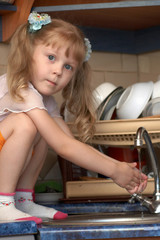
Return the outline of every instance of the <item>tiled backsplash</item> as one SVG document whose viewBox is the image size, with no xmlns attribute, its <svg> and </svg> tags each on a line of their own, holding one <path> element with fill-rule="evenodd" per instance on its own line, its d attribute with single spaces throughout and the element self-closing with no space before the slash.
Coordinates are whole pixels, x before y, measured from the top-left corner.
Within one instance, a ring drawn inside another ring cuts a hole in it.
<svg viewBox="0 0 160 240">
<path fill-rule="evenodd" d="M 100 84 L 104 82 L 110 82 L 117 86 L 123 86 L 124 88 L 136 82 L 151 81 L 157 81 L 158 75 L 160 75 L 160 51 L 156 51 L 158 52 L 154 52 L 137 55 L 126 54 L 116 53 L 93 52 L 90 61 L 89 60 L 92 70 L 92 89 L 96 88 Z M 62 99 L 60 93 L 55 95 L 55 96 L 60 106 L 63 100 Z"/>
<path fill-rule="evenodd" d="M 136 82 L 147 81 L 156 81 L 160 72 L 160 51 L 155 51 L 157 52 L 152 52 L 138 55 L 124 54 L 119 53 L 97 52 L 93 52 L 91 58 L 89 62 L 91 66 L 92 70 L 92 89 L 96 88 L 100 84 L 104 82 L 112 82 L 114 85 L 126 87 Z M 6 72 L 7 58 L 9 49 L 9 44 L 0 43 L 0 55 L 1 53 L 0 62 L 0 76 Z M 57 93 L 55 97 L 60 106 L 62 102 L 61 94 Z"/>
</svg>

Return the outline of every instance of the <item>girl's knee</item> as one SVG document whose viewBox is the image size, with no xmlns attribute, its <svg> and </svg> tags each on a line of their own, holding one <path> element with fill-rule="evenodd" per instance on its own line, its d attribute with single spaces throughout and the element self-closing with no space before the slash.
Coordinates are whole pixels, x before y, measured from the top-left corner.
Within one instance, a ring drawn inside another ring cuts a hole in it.
<svg viewBox="0 0 160 240">
<path fill-rule="evenodd" d="M 17 128 L 21 130 L 22 128 L 23 132 L 33 133 L 35 136 L 37 132 L 37 130 L 35 125 L 28 115 L 24 113 L 19 113 L 21 114 L 15 114 L 18 115 L 13 117 L 16 117 L 15 122 Z"/>
<path fill-rule="evenodd" d="M 0 129 L 6 138 L 10 136 L 13 132 L 16 133 L 16 132 L 26 135 L 26 134 L 31 135 L 34 137 L 36 135 L 37 131 L 36 127 L 33 122 L 28 116 L 27 114 L 23 113 L 20 113 L 16 114 L 10 114 L 7 118 L 2 121 L 0 125 Z"/>
</svg>

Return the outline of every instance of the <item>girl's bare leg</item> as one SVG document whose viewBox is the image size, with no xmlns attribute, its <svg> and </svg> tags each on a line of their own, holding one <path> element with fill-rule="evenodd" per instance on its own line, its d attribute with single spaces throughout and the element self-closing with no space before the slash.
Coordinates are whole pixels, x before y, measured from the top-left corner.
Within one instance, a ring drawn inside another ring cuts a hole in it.
<svg viewBox="0 0 160 240">
<path fill-rule="evenodd" d="M 31 120 L 27 115 L 22 113 L 23 114 L 12 114 L 10 115 L 4 120 L 0 123 L 0 130 L 2 134 L 6 141 L 0 153 L 0 192 L 5 192 L 10 193 L 14 192 L 18 182 L 21 173 L 26 161 L 28 154 L 29 153 L 36 135 L 36 128 Z"/>
<path fill-rule="evenodd" d="M 31 150 L 33 142 L 37 132 L 36 128 L 30 118 L 26 114 L 22 113 L 23 114 L 11 114 L 4 120 L 0 124 L 0 129 L 1 133 L 5 140 L 5 142 L 1 150 L 0 155 L 0 214 L 0 220 L 29 220 L 33 220 L 37 223 L 41 223 L 42 221 L 41 219 L 33 217 L 30 215 L 20 211 L 15 208 L 14 199 L 15 190 L 20 176 L 23 168 L 27 159 L 28 154 Z"/>
<path fill-rule="evenodd" d="M 28 164 L 22 173 L 19 179 L 17 186 L 18 189 L 23 189 L 21 188 L 29 189 L 33 189 L 37 180 L 41 170 L 44 164 L 48 149 L 48 146 L 44 140 L 44 139 L 39 136 L 39 134 L 37 134 L 37 136 L 35 140 L 35 144 L 33 148 L 33 153 Z"/>
<path fill-rule="evenodd" d="M 20 210 L 34 216 L 43 218 L 58 219 L 63 219 L 69 216 L 65 213 L 58 211 L 53 208 L 50 208 L 42 206 L 33 202 L 33 190 L 38 177 L 42 168 L 44 164 L 48 149 L 48 146 L 44 140 L 38 136 L 38 142 L 36 137 L 35 142 L 37 143 L 34 147 L 34 153 L 30 161 L 22 173 L 18 183 L 15 199 L 16 197 L 16 207 Z"/>
</svg>

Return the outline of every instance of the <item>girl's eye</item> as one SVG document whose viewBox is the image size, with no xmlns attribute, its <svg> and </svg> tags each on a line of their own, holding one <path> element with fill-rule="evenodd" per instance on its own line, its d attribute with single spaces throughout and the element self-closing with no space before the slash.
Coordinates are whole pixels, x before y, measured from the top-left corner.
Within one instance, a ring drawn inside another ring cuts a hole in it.
<svg viewBox="0 0 160 240">
<path fill-rule="evenodd" d="M 67 70 L 72 70 L 72 66 L 68 64 L 66 64 L 65 67 Z"/>
<path fill-rule="evenodd" d="M 52 55 L 49 55 L 48 58 L 50 61 L 54 61 L 55 59 L 56 58 Z"/>
</svg>

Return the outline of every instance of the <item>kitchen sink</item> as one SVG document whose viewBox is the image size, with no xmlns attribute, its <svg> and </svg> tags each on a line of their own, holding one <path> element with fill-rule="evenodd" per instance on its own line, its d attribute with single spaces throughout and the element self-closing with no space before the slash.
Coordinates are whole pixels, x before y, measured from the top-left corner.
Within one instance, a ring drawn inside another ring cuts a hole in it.
<svg viewBox="0 0 160 240">
<path fill-rule="evenodd" d="M 111 213 L 95 213 L 87 214 L 71 215 L 67 217 L 69 218 L 62 220 L 56 220 L 52 221 L 45 219 L 43 220 L 43 224 L 46 225 L 62 225 L 60 226 L 66 225 L 70 225 L 75 226 L 79 225 L 84 226 L 90 226 L 90 225 L 94 226 L 101 225 L 126 225 L 149 224 L 160 223 L 160 214 L 153 214 L 146 212 L 116 212 L 118 213 L 115 212 Z"/>
</svg>

